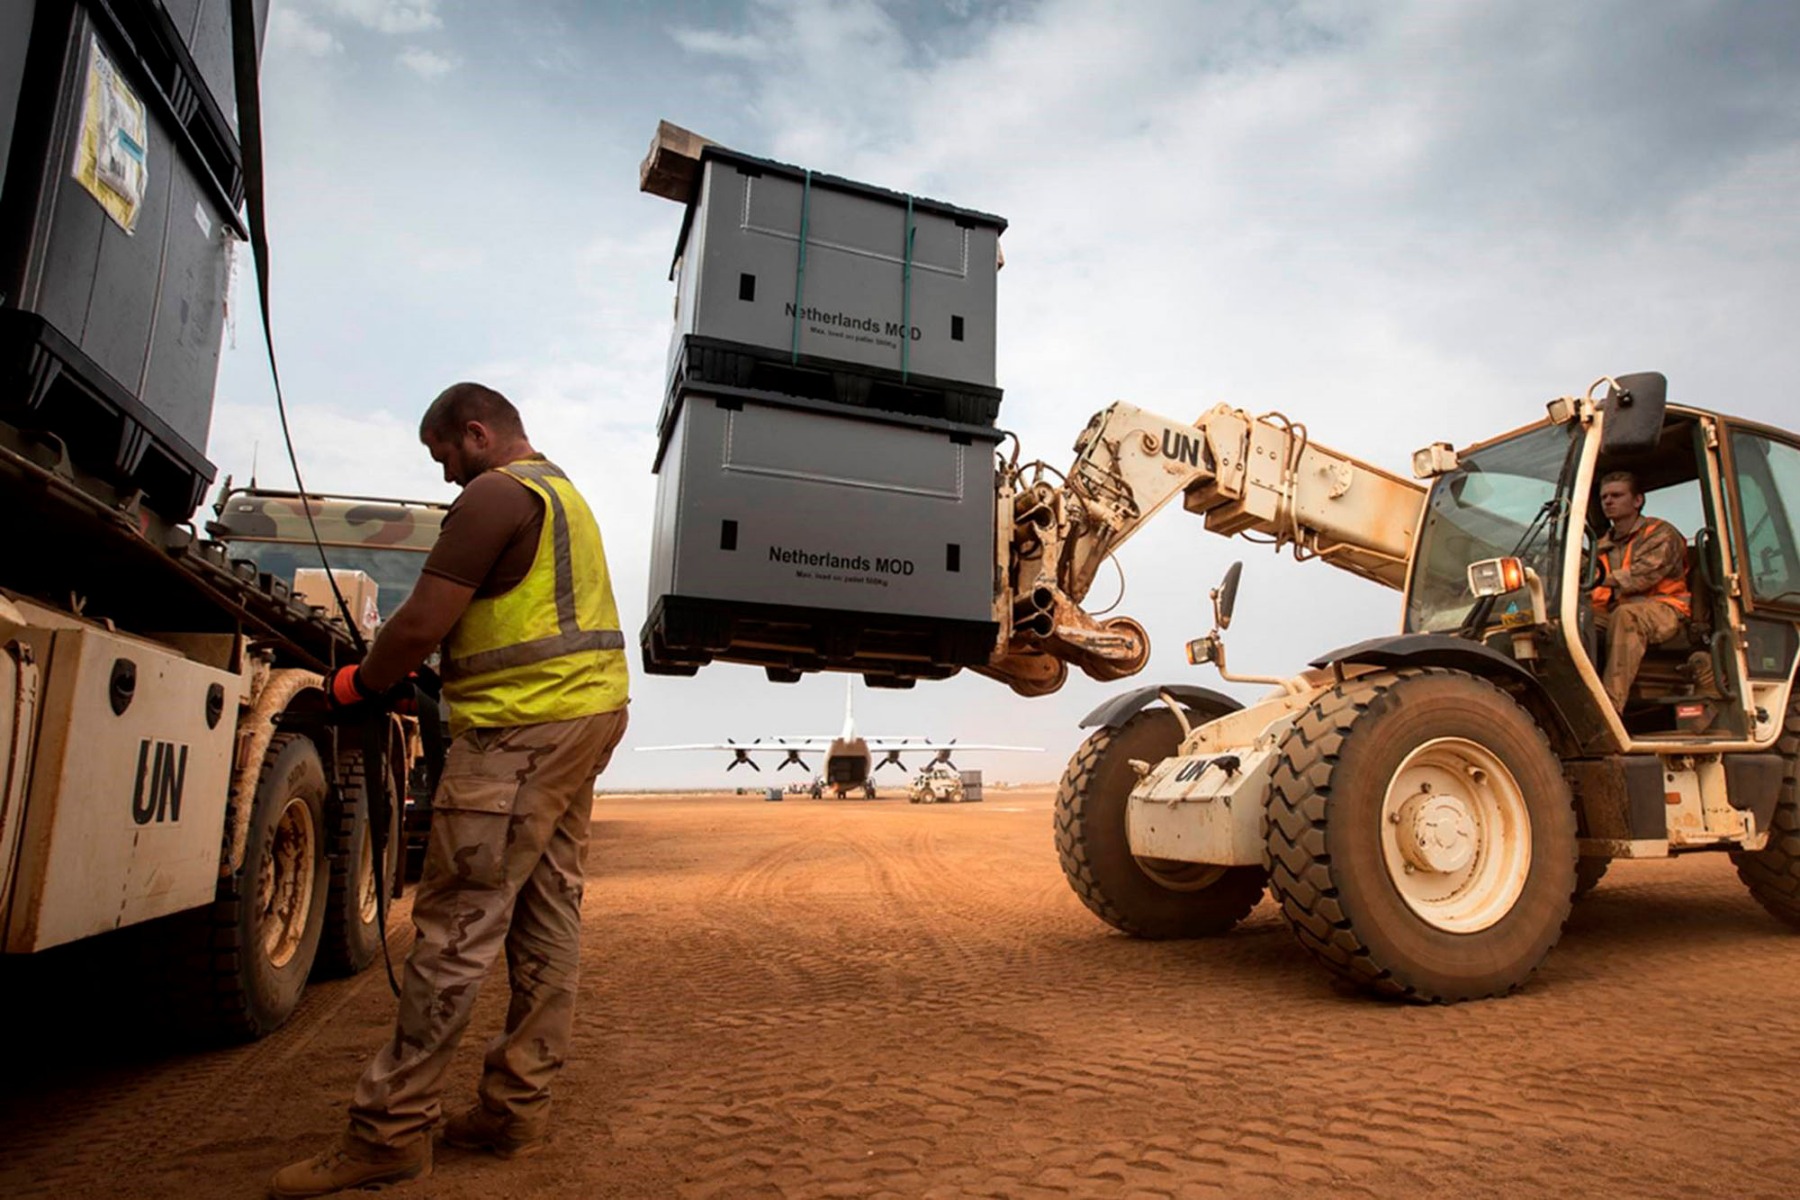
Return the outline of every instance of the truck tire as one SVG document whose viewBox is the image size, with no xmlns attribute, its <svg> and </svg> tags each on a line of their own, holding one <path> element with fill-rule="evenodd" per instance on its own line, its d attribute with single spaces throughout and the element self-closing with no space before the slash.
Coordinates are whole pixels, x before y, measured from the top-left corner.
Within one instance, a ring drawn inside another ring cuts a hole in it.
<svg viewBox="0 0 1800 1200">
<path fill-rule="evenodd" d="M 1606 874 L 1610 866 L 1611 860 L 1607 858 L 1593 857 L 1580 857 L 1576 865 L 1576 880 L 1572 898 L 1578 901 L 1592 892 Z"/>
<path fill-rule="evenodd" d="M 323 929 L 314 970 L 315 977 L 328 978 L 357 974 L 380 953 L 381 937 L 362 752 L 339 750 L 337 783 L 327 807 L 329 878 Z M 389 831 L 387 881 L 391 886 L 395 831 Z"/>
<path fill-rule="evenodd" d="M 1521 985 L 1557 942 L 1569 914 L 1576 882 L 1576 826 L 1573 802 L 1557 758 L 1533 718 L 1491 682 L 1459 672 L 1432 670 L 1375 675 L 1342 684 L 1321 695 L 1284 736 L 1273 775 L 1265 828 L 1271 889 L 1300 944 L 1334 974 L 1380 994 L 1428 1002 L 1451 1002 L 1507 993 Z"/>
<path fill-rule="evenodd" d="M 1106 923 L 1126 933 L 1146 939 L 1172 939 L 1221 935 L 1239 923 L 1260 902 L 1266 882 L 1262 867 L 1221 867 L 1139 858 L 1131 853 L 1126 828 L 1126 801 L 1138 778 L 1129 763 L 1133 759 L 1154 763 L 1176 752 L 1183 734 L 1174 712 L 1161 706 L 1141 710 L 1116 728 L 1100 728 L 1090 735 L 1070 761 L 1055 798 L 1055 839 L 1064 876 L 1084 905 Z"/>
<path fill-rule="evenodd" d="M 249 1040 L 266 1035 L 285 1022 L 297 1005 L 316 957 L 324 924 L 329 879 L 325 852 L 327 783 L 323 761 L 313 741 L 299 734 L 277 733 L 265 754 L 254 798 L 244 862 L 238 871 L 221 881 L 215 903 L 203 914 L 205 995 L 200 998 L 211 1036 L 232 1040 Z"/>
<path fill-rule="evenodd" d="M 1754 852 L 1733 851 L 1730 855 L 1738 873 L 1755 900 L 1776 919 L 1800 930 L 1800 781 L 1800 699 L 1790 705 L 1776 750 L 1787 763 L 1766 844 L 1762 850 Z"/>
</svg>

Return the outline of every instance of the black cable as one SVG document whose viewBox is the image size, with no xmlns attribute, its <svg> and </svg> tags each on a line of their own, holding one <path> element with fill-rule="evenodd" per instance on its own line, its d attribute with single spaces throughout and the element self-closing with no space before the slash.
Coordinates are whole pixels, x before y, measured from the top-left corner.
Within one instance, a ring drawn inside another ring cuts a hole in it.
<svg viewBox="0 0 1800 1200">
<path fill-rule="evenodd" d="M 366 657 L 369 646 L 335 578 L 318 531 L 292 439 L 279 375 L 270 311 L 268 243 L 266 229 L 260 103 L 259 58 L 253 0 L 231 0 L 233 52 L 248 225 L 255 264 L 263 331 L 284 442 L 306 520 L 329 586 L 359 656 Z M 400 995 L 386 935 L 388 901 L 385 871 L 388 829 L 392 816 L 392 800 L 387 789 L 385 754 L 387 721 L 384 711 L 362 716 L 364 791 L 363 804 L 376 891 L 378 934 L 390 989 Z"/>
<path fill-rule="evenodd" d="M 259 61 L 253 0 L 232 0 L 233 52 L 246 203 L 264 337 L 284 443 L 308 527 L 333 596 L 360 657 L 367 654 L 368 644 L 335 578 L 317 527 L 297 460 L 279 374 L 270 314 L 269 249 L 266 228 L 259 81 Z"/>
</svg>

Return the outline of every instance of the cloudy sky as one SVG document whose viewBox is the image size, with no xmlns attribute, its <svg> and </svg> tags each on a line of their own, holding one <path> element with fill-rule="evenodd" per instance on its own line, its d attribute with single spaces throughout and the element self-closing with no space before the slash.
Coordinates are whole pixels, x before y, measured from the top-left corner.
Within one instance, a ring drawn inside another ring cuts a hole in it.
<svg viewBox="0 0 1800 1200">
<path fill-rule="evenodd" d="M 666 274 L 681 210 L 636 191 L 637 167 L 659 117 L 743 150 L 1007 216 L 998 318 L 1002 419 L 1033 456 L 1064 464 L 1088 415 L 1116 398 L 1182 417 L 1221 402 L 1302 418 L 1318 440 L 1403 471 L 1413 448 L 1438 439 L 1461 444 L 1537 417 L 1545 401 L 1613 372 L 1664 370 L 1674 398 L 1793 426 L 1800 345 L 1792 330 L 1800 254 L 1800 6 L 1757 2 L 1429 3 L 760 0 L 736 4 L 472 0 L 275 0 L 264 64 L 276 326 L 303 467 L 313 488 L 448 498 L 450 493 L 413 437 L 419 410 L 448 381 L 479 378 L 515 398 L 537 443 L 569 471 L 601 516 L 627 631 L 644 617 L 654 440 L 673 296 Z M 1126 611 L 1145 621 L 1158 648 L 1143 681 L 1219 682 L 1182 661 L 1181 642 L 1206 630 L 1206 590 L 1235 556 L 1248 562 L 1231 655 L 1239 670 L 1282 672 L 1329 647 L 1397 627 L 1398 595 L 1334 571 L 1216 538 L 1173 509 L 1125 549 Z M 1079 717 L 1117 688 L 1075 680 L 1055 697 L 1030 701 L 969 675 L 909 692 L 858 692 L 863 730 L 1030 742 L 1044 754 L 967 758 L 996 779 L 1053 779 L 1080 738 Z M 834 731 L 842 711 L 840 676 L 772 686 L 752 667 L 712 666 L 694 680 L 636 679 L 630 744 Z M 250 290 L 241 287 L 239 324 L 222 372 L 211 456 L 224 472 L 287 484 Z M 615 787 L 720 783 L 723 759 L 621 753 L 605 782 Z"/>
</svg>

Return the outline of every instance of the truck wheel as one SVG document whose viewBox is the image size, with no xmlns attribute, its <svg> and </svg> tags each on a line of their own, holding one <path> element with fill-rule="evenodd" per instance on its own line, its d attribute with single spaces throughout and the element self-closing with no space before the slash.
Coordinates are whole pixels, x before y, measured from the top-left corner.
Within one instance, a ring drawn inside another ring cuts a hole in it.
<svg viewBox="0 0 1800 1200">
<path fill-rule="evenodd" d="M 1558 761 L 1533 718 L 1485 679 L 1448 671 L 1411 671 L 1352 681 L 1322 694 L 1284 736 L 1273 776 L 1265 828 L 1271 888 L 1300 944 L 1332 972 L 1378 993 L 1424 1001 L 1448 1002 L 1507 993 L 1525 981 L 1559 939 L 1576 885 L 1576 830 L 1573 803 Z"/>
<path fill-rule="evenodd" d="M 331 828 L 328 844 L 330 870 L 324 921 L 314 974 L 322 979 L 356 974 L 373 961 L 381 949 L 379 914 L 362 756 L 361 751 L 339 751 L 337 785 L 325 811 Z M 386 881 L 392 886 L 396 830 L 389 831 Z"/>
<path fill-rule="evenodd" d="M 1753 898 L 1774 917 L 1793 927 L 1800 928 L 1800 782 L 1800 701 L 1791 704 L 1776 749 L 1787 764 L 1766 844 L 1762 850 L 1754 852 L 1732 851 L 1732 860 Z"/>
<path fill-rule="evenodd" d="M 1572 899 L 1580 900 L 1592 891 L 1606 874 L 1610 866 L 1611 859 L 1595 857 L 1582 857 L 1577 860 L 1575 886 Z"/>
<path fill-rule="evenodd" d="M 326 776 L 320 755 L 312 740 L 298 734 L 277 733 L 264 758 L 254 800 L 243 867 L 222 882 L 209 915 L 210 1004 L 212 1032 L 242 1041 L 260 1037 L 280 1026 L 295 1009 L 314 962 L 324 924 L 328 878 L 325 850 Z"/>
<path fill-rule="evenodd" d="M 1266 872 L 1260 867 L 1222 867 L 1137 857 L 1130 852 L 1126 824 L 1127 799 L 1138 778 L 1129 763 L 1134 759 L 1154 763 L 1176 752 L 1182 737 L 1176 714 L 1161 706 L 1142 710 L 1115 729 L 1103 728 L 1090 735 L 1070 762 L 1055 799 L 1055 839 L 1063 872 L 1078 897 L 1099 919 L 1128 934 L 1152 940 L 1222 935 L 1253 910 L 1263 894 Z"/>
</svg>

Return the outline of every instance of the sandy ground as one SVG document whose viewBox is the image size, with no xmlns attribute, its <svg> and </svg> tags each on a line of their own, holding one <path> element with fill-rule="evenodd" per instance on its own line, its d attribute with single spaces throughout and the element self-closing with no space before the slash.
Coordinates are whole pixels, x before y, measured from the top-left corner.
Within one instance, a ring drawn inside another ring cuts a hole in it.
<svg viewBox="0 0 1800 1200">
<path fill-rule="evenodd" d="M 559 1085 L 554 1144 L 541 1156 L 512 1163 L 440 1148 L 434 1176 L 390 1194 L 492 1200 L 509 1197 L 1445 1195 L 1789 1196 L 1800 1168 L 1800 1074 L 1786 1060 L 1800 1033 L 1800 943 L 1749 901 L 1722 855 L 1619 865 L 1577 912 L 1559 949 L 1524 991 L 1508 999 L 1435 1009 L 1376 1002 L 1338 988 L 1301 953 L 1268 903 L 1222 941 L 1138 943 L 1102 927 L 1067 891 L 1051 848 L 1048 789 L 1028 789 L 962 807 L 749 798 L 604 798 L 597 807 L 586 910 L 587 963 L 573 1059 Z M 393 1007 L 379 970 L 310 989 L 296 1018 L 273 1038 L 238 1050 L 188 1054 L 131 1037 L 134 996 L 118 979 L 37 976 L 9 997 L 14 1045 L 0 1090 L 0 1194 L 192 1199 L 256 1195 L 273 1167 L 320 1148 L 337 1134 L 354 1077 L 388 1029 Z M 483 1042 L 502 1017 L 504 977 L 491 978 L 453 1076 L 453 1101 L 470 1094 Z"/>
</svg>

